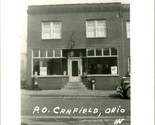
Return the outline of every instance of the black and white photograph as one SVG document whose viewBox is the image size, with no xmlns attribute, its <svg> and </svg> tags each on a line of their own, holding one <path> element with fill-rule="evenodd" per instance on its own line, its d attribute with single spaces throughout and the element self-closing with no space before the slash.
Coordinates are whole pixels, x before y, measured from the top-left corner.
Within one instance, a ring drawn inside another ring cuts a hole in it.
<svg viewBox="0 0 155 125">
<path fill-rule="evenodd" d="M 128 2 L 102 1 L 93 3 L 89 1 L 85 3 L 74 3 L 74 2 L 54 4 L 50 3 L 38 5 L 28 5 L 27 12 L 27 47 L 25 55 L 22 52 L 22 74 L 27 76 L 22 76 L 21 83 L 21 121 L 22 125 L 38 124 L 53 124 L 57 125 L 66 124 L 91 124 L 110 125 L 115 124 L 130 125 L 130 74 L 131 70 L 130 65 L 130 3 Z"/>
<path fill-rule="evenodd" d="M 0 109 L 8 115 L 8 123 L 9 121 L 9 117 L 18 114 L 18 123 L 21 125 L 132 125 L 132 116 L 136 110 L 141 115 L 139 108 L 135 109 L 131 102 L 137 101 L 143 97 L 144 103 L 148 93 L 144 90 L 142 94 L 138 93 L 141 92 L 140 86 L 144 86 L 144 83 L 136 83 L 136 78 L 143 78 L 136 75 L 134 66 L 132 68 L 132 62 L 134 63 L 136 54 L 133 53 L 132 48 L 132 43 L 135 42 L 134 37 L 132 42 L 132 36 L 134 36 L 134 32 L 130 32 L 130 29 L 136 25 L 129 24 L 136 18 L 131 15 L 131 4 L 130 0 L 67 0 L 44 0 L 24 1 L 24 0 L 12 8 L 18 8 L 18 12 L 10 7 L 4 15 L 5 19 L 2 23 L 5 24 L 8 14 L 13 18 L 18 17 L 16 23 L 8 24 L 9 29 L 16 29 L 9 38 L 7 31 L 2 34 L 3 35 L 2 40 L 8 38 L 12 39 L 10 42 L 14 43 L 19 42 L 20 44 L 3 45 L 8 46 L 7 50 L 3 49 L 4 53 L 9 50 L 10 52 L 1 57 L 10 59 L 7 62 L 8 67 L 13 67 L 12 72 L 10 68 L 6 68 L 2 67 L 2 71 L 5 71 L 5 75 L 0 75 L 6 80 L 14 81 L 13 77 L 18 77 L 17 81 L 10 84 L 19 84 L 15 86 L 14 92 L 10 91 L 9 83 L 6 88 L 7 92 L 2 91 L 2 99 L 9 97 L 10 102 L 17 102 L 17 106 L 18 110 L 14 109 L 13 103 L 7 102 L 6 106 L 14 110 L 13 112 L 4 111 L 4 107 Z M 142 70 L 143 66 L 140 66 L 141 68 L 138 72 L 144 71 L 147 75 L 146 69 L 151 69 L 149 64 Z M 17 56 L 10 56 L 9 53 L 11 53 L 12 47 Z M 146 89 L 149 83 L 153 83 L 150 78 L 147 85 L 145 82 L 145 87 Z M 137 41 L 136 50 L 141 50 Z M 14 34 L 16 35 L 18 41 L 14 41 Z M 148 115 L 142 107 L 144 115 Z M 10 13 L 14 13 L 17 12 L 15 17 Z M 5 96 L 4 98 L 5 93 L 10 94 L 10 96 Z M 1 25 L 4 30 L 6 25 Z M 133 95 L 137 92 L 140 96 Z M 2 9 L 6 7 L 2 3 Z M 6 122 L 7 122 L 6 118 L 1 120 Z M 16 91 L 18 96 L 13 95 Z M 134 87 L 135 82 L 138 87 Z M 149 88 L 154 88 L 150 84 Z M 138 97 L 136 100 L 133 96 Z M 137 102 L 136 105 L 142 104 Z M 149 116 L 152 117 L 151 111 Z M 150 77 L 154 77 L 153 73 Z"/>
</svg>

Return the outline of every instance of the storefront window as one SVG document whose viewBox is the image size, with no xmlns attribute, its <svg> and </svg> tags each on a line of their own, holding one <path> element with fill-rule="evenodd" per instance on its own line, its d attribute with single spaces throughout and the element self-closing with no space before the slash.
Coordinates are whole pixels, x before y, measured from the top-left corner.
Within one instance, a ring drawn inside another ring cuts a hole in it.
<svg viewBox="0 0 155 125">
<path fill-rule="evenodd" d="M 33 75 L 34 75 L 36 71 L 37 73 L 37 74 L 41 76 L 54 75 L 67 75 L 67 59 L 33 59 Z"/>
<path fill-rule="evenodd" d="M 103 58 L 89 58 L 88 61 L 88 74 L 91 74 L 89 75 L 94 74 L 113 74 L 113 71 L 112 71 L 114 68 L 113 67 L 117 67 L 117 57 L 109 57 L 105 58 L 101 57 Z M 116 68 L 115 68 L 115 72 L 119 73 L 116 71 L 118 69 Z"/>
</svg>

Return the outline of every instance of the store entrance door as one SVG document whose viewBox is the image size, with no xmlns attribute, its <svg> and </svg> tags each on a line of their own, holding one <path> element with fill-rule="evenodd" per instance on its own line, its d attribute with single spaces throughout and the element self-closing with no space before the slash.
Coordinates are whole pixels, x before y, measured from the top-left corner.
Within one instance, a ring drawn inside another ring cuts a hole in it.
<svg viewBox="0 0 155 125">
<path fill-rule="evenodd" d="M 68 63 L 68 68 L 69 78 L 69 82 L 81 82 L 81 76 L 82 70 L 81 63 L 81 59 L 79 58 L 69 58 Z"/>
</svg>

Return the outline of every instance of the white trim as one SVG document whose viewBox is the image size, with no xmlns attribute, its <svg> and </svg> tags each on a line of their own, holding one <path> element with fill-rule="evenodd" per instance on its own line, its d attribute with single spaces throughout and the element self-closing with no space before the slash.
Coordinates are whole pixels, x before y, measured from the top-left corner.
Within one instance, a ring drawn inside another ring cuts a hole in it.
<svg viewBox="0 0 155 125">
<path fill-rule="evenodd" d="M 109 49 L 109 55 L 112 56 L 111 53 L 111 46 Z"/>
<path fill-rule="evenodd" d="M 105 58 L 112 57 L 118 57 L 118 55 L 113 55 L 111 56 L 87 56 L 87 58 L 96 58 L 101 57 Z"/>
<path fill-rule="evenodd" d="M 118 74 L 113 74 L 115 75 L 111 74 L 94 74 L 90 75 L 81 75 L 84 76 L 121 76 Z"/>
<path fill-rule="evenodd" d="M 64 57 L 62 55 L 62 49 L 60 49 L 60 57 Z"/>
<path fill-rule="evenodd" d="M 94 56 L 96 56 L 96 49 L 94 49 Z"/>
<path fill-rule="evenodd" d="M 70 77 L 67 75 L 47 75 L 45 76 L 41 75 L 36 76 L 39 77 Z M 34 75 L 31 76 L 34 77 Z"/>
<path fill-rule="evenodd" d="M 34 56 L 33 50 L 31 50 L 31 76 L 33 76 L 33 54 Z"/>
<path fill-rule="evenodd" d="M 67 60 L 67 57 L 35 57 L 32 59 L 55 59 L 60 58 L 65 59 L 66 58 Z"/>
<path fill-rule="evenodd" d="M 126 21 L 126 38 L 129 39 L 130 39 L 130 21 Z"/>
<path fill-rule="evenodd" d="M 53 50 L 53 56 L 55 59 L 55 50 Z"/>
<path fill-rule="evenodd" d="M 103 51 L 103 47 L 102 50 L 102 56 L 104 56 Z"/>
<path fill-rule="evenodd" d="M 128 60 L 128 72 L 131 72 L 131 60 L 129 55 Z M 130 68 L 129 69 L 129 67 L 130 67 Z"/>
<path fill-rule="evenodd" d="M 68 70 L 69 82 L 74 82 L 72 81 L 81 82 L 81 78 L 82 72 L 81 68 L 82 68 L 81 58 L 77 57 L 79 58 L 69 58 L 68 61 Z M 72 63 L 73 61 L 77 61 L 78 63 L 78 76 L 72 76 Z M 80 73 L 79 75 L 79 71 L 80 69 Z"/>
</svg>

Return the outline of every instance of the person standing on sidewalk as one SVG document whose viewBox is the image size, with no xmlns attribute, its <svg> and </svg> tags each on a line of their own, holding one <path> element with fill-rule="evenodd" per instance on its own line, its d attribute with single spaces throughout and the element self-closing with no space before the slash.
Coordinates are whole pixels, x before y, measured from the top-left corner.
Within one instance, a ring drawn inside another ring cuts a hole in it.
<svg viewBox="0 0 155 125">
<path fill-rule="evenodd" d="M 35 72 L 34 79 L 34 90 L 41 90 L 38 86 L 38 79 L 37 72 Z"/>
</svg>

